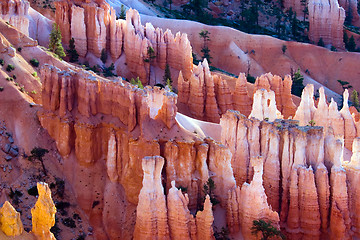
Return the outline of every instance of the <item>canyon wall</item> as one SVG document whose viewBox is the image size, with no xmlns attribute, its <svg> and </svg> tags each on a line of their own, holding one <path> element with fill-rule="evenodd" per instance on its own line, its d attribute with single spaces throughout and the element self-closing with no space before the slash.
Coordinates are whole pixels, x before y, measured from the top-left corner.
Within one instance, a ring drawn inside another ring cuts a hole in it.
<svg viewBox="0 0 360 240">
<path fill-rule="evenodd" d="M 13 0 L 9 1 L 5 0 L 1 0 L 3 1 L 0 1 L 0 8 L 1 10 L 0 15 L 3 20 L 8 22 L 23 33 L 29 36 L 29 24 L 28 13 L 30 5 L 28 1 L 26 0 Z"/>
<path fill-rule="evenodd" d="M 291 90 L 292 80 L 288 74 L 283 80 L 278 76 L 274 76 L 270 73 L 262 75 L 256 79 L 253 92 L 249 92 L 247 85 L 247 81 L 244 73 L 240 73 L 239 77 L 236 80 L 235 88 L 231 91 L 226 80 L 221 78 L 221 76 L 215 73 L 211 73 L 206 59 L 195 68 L 191 77 L 187 82 L 184 78 L 182 74 L 179 74 L 178 83 L 178 91 L 179 111 L 188 113 L 192 117 L 202 120 L 219 123 L 220 118 L 227 110 L 234 109 L 247 116 L 251 114 L 252 110 L 257 110 L 251 106 L 258 105 L 259 96 L 253 94 L 259 89 L 265 89 L 267 93 L 271 89 L 275 95 L 269 97 L 273 106 L 282 114 L 285 119 L 295 115 L 296 107 L 292 99 Z"/>
<path fill-rule="evenodd" d="M 326 46 L 330 45 L 339 48 L 344 49 L 343 36 L 343 26 L 345 19 L 345 11 L 339 4 L 337 0 L 308 0 L 309 20 L 309 38 L 313 43 L 317 44 L 321 37 Z"/>
<path fill-rule="evenodd" d="M 165 90 L 146 88 L 142 90 L 122 80 L 110 81 L 78 69 L 64 71 L 45 65 L 41 71 L 43 86 L 43 110 L 38 113 L 41 124 L 56 141 L 60 153 L 64 158 L 64 164 L 71 164 L 71 175 L 76 176 L 79 168 L 88 171 L 104 169 L 99 172 L 105 188 L 98 193 L 105 199 L 97 198 L 102 209 L 90 208 L 95 197 L 82 190 L 84 184 L 99 184 L 94 182 L 76 183 L 74 176 L 73 182 L 80 205 L 91 217 L 96 237 L 122 236 L 127 239 L 133 235 L 139 237 L 164 236 L 176 238 L 177 233 L 190 239 L 209 239 L 211 235 L 211 224 L 213 216 L 209 199 L 205 201 L 204 212 L 198 212 L 196 218 L 189 215 L 189 210 L 196 211 L 204 198 L 203 186 L 211 176 L 216 186 L 214 193 L 220 203 L 218 207 L 226 209 L 227 224 L 233 234 L 241 230 L 244 236 L 252 237 L 249 231 L 253 220 L 261 218 L 272 220 L 275 226 L 281 226 L 288 236 L 319 239 L 334 234 L 338 236 L 357 236 L 359 207 L 356 200 L 350 203 L 348 199 L 357 199 L 358 165 L 359 141 L 356 129 L 357 122 L 352 118 L 347 102 L 348 92 L 344 93 L 344 107 L 339 113 L 334 102 L 327 106 L 323 88 L 316 108 L 313 97 L 313 86 L 309 85 L 304 89 L 300 105 L 294 115 L 294 120 L 281 120 L 281 114 L 276 104 L 277 100 L 288 104 L 291 86 L 278 78 L 275 92 L 271 91 L 271 75 L 262 76 L 258 79 L 253 92 L 253 105 L 250 111 L 250 119 L 237 111 L 229 110 L 220 117 L 221 133 L 221 144 L 209 138 L 202 139 L 180 128 L 175 119 L 177 96 Z M 124 209 L 124 203 L 127 209 L 136 207 L 142 210 L 137 213 L 134 226 L 127 229 L 115 228 L 121 221 L 111 222 L 110 217 L 105 211 L 114 211 L 118 208 Z M 196 82 L 209 92 L 215 92 L 216 87 L 209 82 L 211 75 L 206 69 L 206 61 L 195 70 L 201 69 Z M 123 203 L 106 205 L 116 188 L 123 189 L 125 196 Z M 350 150 L 353 143 L 354 154 L 350 162 L 343 162 L 343 142 Z M 261 196 L 256 207 L 252 206 L 252 196 Z M 209 103 L 215 102 L 216 95 L 209 94 Z M 281 85 L 289 94 L 275 94 L 281 91 Z M 176 212 L 171 204 L 183 207 Z M 191 100 L 200 95 L 192 92 Z M 171 132 L 183 131 L 175 137 Z M 186 195 L 176 188 L 186 189 Z M 283 106 L 283 114 L 285 109 L 296 109 Z M 104 189 L 113 189 L 109 194 Z M 72 155 L 77 162 L 71 162 Z M 238 85 L 243 86 L 244 79 Z M 211 113 L 211 108 L 206 112 Z M 143 163 L 142 169 L 139 162 Z"/>
<path fill-rule="evenodd" d="M 126 63 L 128 70 L 133 74 L 126 77 L 139 77 L 145 86 L 148 84 L 152 85 L 156 84 L 155 79 L 150 78 L 151 66 L 164 70 L 167 64 L 177 71 L 182 71 L 183 75 L 186 79 L 190 78 L 193 66 L 192 61 L 192 51 L 191 46 L 186 34 L 176 33 L 175 35 L 169 30 L 164 31 L 159 28 L 154 28 L 151 23 L 147 23 L 145 26 L 141 25 L 139 13 L 135 10 L 129 9 L 126 14 L 126 20 L 116 19 L 116 11 L 112 8 L 104 1 L 99 1 L 99 3 L 82 1 L 59 1 L 55 3 L 56 7 L 56 22 L 60 27 L 61 32 L 63 33 L 63 43 L 67 47 L 70 39 L 74 37 L 76 49 L 81 57 L 85 57 L 89 52 L 99 59 L 103 50 L 109 50 L 113 62 L 121 61 L 120 57 L 124 54 L 126 58 Z M 115 65 L 118 75 L 122 75 L 122 69 L 117 62 Z"/>
<path fill-rule="evenodd" d="M 111 215 L 106 213 L 109 208 L 111 213 L 120 207 L 114 203 L 110 206 L 106 203 L 112 195 L 106 193 L 106 189 L 111 189 L 122 192 L 118 189 L 123 189 L 125 205 L 136 206 L 139 200 L 139 194 L 142 187 L 143 171 L 138 163 L 146 156 L 160 155 L 166 159 L 166 167 L 162 170 L 165 177 L 164 188 L 169 191 L 171 181 L 176 181 L 177 186 L 186 188 L 189 199 L 188 209 L 196 209 L 204 196 L 203 185 L 209 180 L 210 172 L 217 173 L 218 177 L 214 178 L 215 183 L 220 187 L 215 191 L 224 205 L 227 198 L 227 191 L 235 187 L 235 181 L 230 164 L 231 154 L 226 147 L 209 139 L 200 139 L 177 124 L 175 119 L 176 111 L 176 95 L 165 90 L 146 88 L 140 89 L 122 80 L 110 81 L 94 75 L 80 69 L 73 71 L 61 71 L 57 68 L 46 65 L 41 70 L 43 86 L 42 93 L 43 103 L 43 110 L 38 112 L 39 119 L 42 125 L 55 140 L 60 153 L 64 158 L 64 164 L 69 166 L 69 176 L 75 189 L 78 194 L 77 198 L 80 205 L 89 215 L 93 216 L 94 232 L 97 237 L 112 238 L 109 236 L 121 236 L 127 239 L 131 233 L 119 227 L 125 220 L 110 221 Z M 79 169 L 88 172 L 97 172 L 101 178 L 100 182 L 92 182 L 92 179 L 86 180 L 78 173 Z M 88 187 L 96 188 L 100 184 L 100 196 L 104 195 L 104 199 L 99 199 L 90 192 L 82 191 Z M 90 207 L 94 200 L 99 201 L 100 209 Z M 75 163 L 71 160 L 75 156 Z M 110 225 L 104 227 L 105 222 Z M 181 132 L 174 137 L 176 132 Z"/>
</svg>

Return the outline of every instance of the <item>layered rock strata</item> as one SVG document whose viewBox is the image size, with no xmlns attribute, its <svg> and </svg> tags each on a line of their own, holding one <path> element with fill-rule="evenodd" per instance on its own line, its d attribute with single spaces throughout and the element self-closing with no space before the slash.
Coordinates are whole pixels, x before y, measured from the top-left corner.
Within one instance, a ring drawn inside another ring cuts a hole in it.
<svg viewBox="0 0 360 240">
<path fill-rule="evenodd" d="M 356 200 L 352 203 L 348 200 L 357 198 L 357 157 L 358 147 L 354 147 L 354 156 L 351 164 L 342 163 L 343 142 L 332 129 L 336 126 L 342 126 L 346 140 L 346 123 L 339 124 L 338 115 L 342 120 L 349 110 L 345 104 L 342 112 L 335 111 L 332 104 L 328 107 L 321 89 L 318 107 L 314 106 L 312 95 L 313 87 L 309 86 L 304 90 L 302 101 L 295 115 L 298 120 L 281 120 L 267 121 L 267 116 L 275 119 L 276 106 L 256 100 L 252 108 L 267 109 L 269 115 L 262 115 L 263 121 L 255 118 L 250 119 L 236 111 L 227 111 L 220 120 L 222 145 L 207 138 L 170 139 L 165 136 L 148 139 L 144 133 L 150 125 L 153 131 L 178 131 L 179 127 L 174 119 L 176 112 L 176 100 L 164 90 L 147 88 L 141 90 L 121 81 L 109 81 L 78 70 L 64 72 L 46 65 L 42 70 L 44 111 L 38 113 L 42 124 L 56 141 L 61 155 L 66 156 L 75 150 L 76 162 L 84 169 L 94 169 L 98 165 L 103 166 L 107 173 L 103 184 L 122 187 L 128 204 L 139 204 L 139 218 L 136 232 L 143 236 L 168 232 L 172 239 L 177 234 L 194 239 L 208 239 L 211 235 L 213 217 L 210 200 L 205 200 L 204 211 L 194 219 L 187 211 L 197 209 L 198 203 L 204 200 L 203 186 L 211 176 L 217 187 L 214 193 L 220 202 L 220 207 L 227 209 L 227 224 L 232 232 L 242 231 L 243 235 L 249 236 L 250 219 L 263 218 L 278 222 L 291 238 L 307 238 L 318 239 L 333 234 L 344 238 L 358 234 L 358 209 Z M 101 223 L 110 221 L 104 210 L 114 210 L 115 205 L 101 210 L 91 209 L 92 197 L 83 194 L 78 197 L 87 213 L 91 215 L 102 231 Z M 271 101 L 275 98 L 270 84 L 256 84 L 261 96 L 271 94 Z M 314 119 L 329 123 L 328 129 L 318 126 L 298 126 L 299 122 L 304 125 Z M 253 195 L 262 196 L 257 208 L 251 206 Z M 145 164 L 142 170 L 138 163 L 146 156 L 163 156 L 144 159 L 152 164 Z M 112 96 L 114 92 L 123 94 L 121 104 Z M 123 236 L 122 229 L 112 227 L 112 234 Z M 148 220 L 142 213 L 156 214 Z M 171 205 L 182 206 L 176 213 Z M 154 165 L 154 173 L 144 176 L 143 171 L 151 172 Z M 149 198 L 150 191 L 159 198 Z M 176 188 L 187 190 L 186 196 Z M 154 204 L 155 199 L 160 200 L 162 204 Z M 328 115 L 328 120 L 318 117 Z M 159 209 L 148 206 L 159 205 Z M 353 146 L 359 146 L 357 139 Z M 162 166 L 155 168 L 157 162 Z M 167 199 L 163 194 L 169 192 Z"/>
</svg>

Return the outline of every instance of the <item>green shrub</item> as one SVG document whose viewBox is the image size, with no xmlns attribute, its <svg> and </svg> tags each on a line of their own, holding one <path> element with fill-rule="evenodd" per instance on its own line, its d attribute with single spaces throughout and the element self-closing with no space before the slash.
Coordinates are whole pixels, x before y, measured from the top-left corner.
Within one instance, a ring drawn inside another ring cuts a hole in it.
<svg viewBox="0 0 360 240">
<path fill-rule="evenodd" d="M 37 77 L 37 72 L 33 72 L 32 75 L 32 76 Z"/>
<path fill-rule="evenodd" d="M 39 61 L 37 59 L 33 58 L 30 60 L 30 64 L 35 67 L 38 67 L 39 65 Z"/>
<path fill-rule="evenodd" d="M 19 52 L 21 52 L 22 48 L 20 47 L 18 47 L 17 50 Z"/>
<path fill-rule="evenodd" d="M 14 70 L 16 68 L 11 64 L 9 64 L 6 69 L 6 71 L 10 72 Z"/>
<path fill-rule="evenodd" d="M 0 65 L 3 66 L 4 66 L 4 60 L 2 59 L 0 59 Z"/>
<path fill-rule="evenodd" d="M 4 87 L 0 87 L 0 91 L 1 93 L 4 89 Z"/>
</svg>

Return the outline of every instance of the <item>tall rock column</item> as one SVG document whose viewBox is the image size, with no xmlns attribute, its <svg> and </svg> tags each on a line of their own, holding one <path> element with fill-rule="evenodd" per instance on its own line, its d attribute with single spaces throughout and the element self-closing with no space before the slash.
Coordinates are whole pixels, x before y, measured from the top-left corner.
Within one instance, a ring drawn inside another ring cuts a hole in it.
<svg viewBox="0 0 360 240">
<path fill-rule="evenodd" d="M 144 175 L 142 180 L 143 186 L 139 195 L 139 200 L 137 208 L 137 214 L 134 235 L 134 239 L 170 239 L 167 217 L 167 213 L 166 200 L 164 194 L 164 190 L 161 181 L 161 174 L 164 163 L 164 158 L 157 156 L 145 157 L 142 160 L 142 167 Z"/>
<path fill-rule="evenodd" d="M 331 45 L 337 48 L 344 48 L 343 37 L 343 26 L 345 18 L 345 10 L 339 6 L 338 0 L 308 0 L 309 20 L 309 37 L 311 41 L 317 44 L 321 38 L 326 45 Z"/>
<path fill-rule="evenodd" d="M 240 198 L 238 201 L 239 203 L 239 216 L 241 224 L 241 229 L 244 239 L 256 239 L 251 233 L 250 229 L 253 223 L 253 220 L 263 219 L 267 221 L 267 220 L 271 220 L 274 225 L 278 228 L 279 226 L 279 217 L 277 212 L 273 211 L 268 204 L 267 199 L 263 185 L 263 181 L 262 177 L 263 173 L 263 161 L 262 157 L 255 157 L 251 159 L 254 170 L 254 176 L 250 184 L 244 183 L 241 189 Z"/>
<path fill-rule="evenodd" d="M 35 205 L 31 210 L 32 218 L 32 232 L 36 235 L 38 239 L 43 240 L 56 240 L 54 236 L 50 231 L 50 228 L 55 225 L 55 217 L 56 209 L 53 201 L 51 197 L 51 191 L 46 183 L 41 182 L 37 183 L 37 187 L 39 195 L 38 199 Z"/>
<path fill-rule="evenodd" d="M 194 219 L 190 212 L 188 208 L 189 199 L 187 194 L 183 194 L 181 190 L 177 189 L 175 186 L 175 181 L 171 181 L 171 187 L 168 194 L 167 198 L 168 216 L 170 235 L 173 240 L 191 239 L 191 234 L 192 236 L 191 229 L 195 227 L 194 225 Z"/>
</svg>

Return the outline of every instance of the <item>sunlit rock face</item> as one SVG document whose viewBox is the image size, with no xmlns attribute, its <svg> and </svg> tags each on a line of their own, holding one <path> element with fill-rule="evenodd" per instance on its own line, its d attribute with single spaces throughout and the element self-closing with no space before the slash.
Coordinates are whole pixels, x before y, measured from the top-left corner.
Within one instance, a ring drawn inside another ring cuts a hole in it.
<svg viewBox="0 0 360 240">
<path fill-rule="evenodd" d="M 0 210 L 0 215 L 1 231 L 5 233 L 6 236 L 18 236 L 22 234 L 24 230 L 23 225 L 20 218 L 20 215 L 8 201 L 5 201 L 5 202 Z"/>
<path fill-rule="evenodd" d="M 323 0 L 308 0 L 309 22 L 309 39 L 315 43 L 319 43 L 320 37 L 326 45 L 331 45 L 337 48 L 344 48 L 343 37 L 343 26 L 345 19 L 345 11 L 339 4 L 337 0 L 329 0 L 331 1 Z"/>
<path fill-rule="evenodd" d="M 13 0 L 9 1 L 1 1 L 0 4 L 1 11 L 0 15 L 3 20 L 8 22 L 23 33 L 29 36 L 29 18 L 28 13 L 30 5 L 30 3 L 26 0 Z"/>
<path fill-rule="evenodd" d="M 56 239 L 51 231 L 50 233 L 50 228 L 55 225 L 55 216 L 56 210 L 54 202 L 52 201 L 50 189 L 46 183 L 37 183 L 37 187 L 39 195 L 38 199 L 35 205 L 31 210 L 32 218 L 32 231 L 37 238 L 42 240 L 49 239 Z"/>
</svg>

